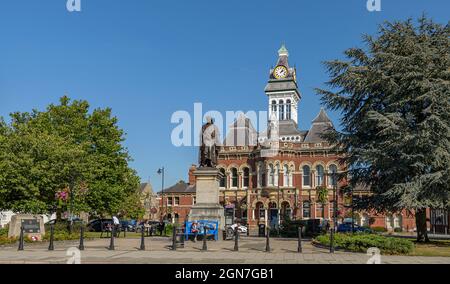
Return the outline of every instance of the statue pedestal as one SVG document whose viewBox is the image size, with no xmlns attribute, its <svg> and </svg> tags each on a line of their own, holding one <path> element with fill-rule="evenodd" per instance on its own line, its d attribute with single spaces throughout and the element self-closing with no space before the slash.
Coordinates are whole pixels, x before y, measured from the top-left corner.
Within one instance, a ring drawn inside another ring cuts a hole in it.
<svg viewBox="0 0 450 284">
<path fill-rule="evenodd" d="M 224 208 L 219 203 L 219 181 L 222 175 L 218 169 L 203 167 L 194 171 L 193 174 L 196 178 L 196 204 L 191 209 L 189 216 L 189 221 L 202 220 L 218 221 L 220 230 L 224 230 Z"/>
</svg>

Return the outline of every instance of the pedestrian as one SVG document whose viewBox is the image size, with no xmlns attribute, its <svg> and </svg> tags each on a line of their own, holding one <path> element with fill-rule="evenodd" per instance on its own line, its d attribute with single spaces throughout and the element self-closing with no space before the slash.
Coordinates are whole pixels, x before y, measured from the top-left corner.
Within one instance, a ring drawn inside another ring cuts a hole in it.
<svg viewBox="0 0 450 284">
<path fill-rule="evenodd" d="M 116 236 L 120 225 L 120 222 L 117 216 L 114 215 L 112 218 L 113 220 L 113 224 L 115 231 L 114 229 L 115 233 L 115 237 Z"/>
</svg>

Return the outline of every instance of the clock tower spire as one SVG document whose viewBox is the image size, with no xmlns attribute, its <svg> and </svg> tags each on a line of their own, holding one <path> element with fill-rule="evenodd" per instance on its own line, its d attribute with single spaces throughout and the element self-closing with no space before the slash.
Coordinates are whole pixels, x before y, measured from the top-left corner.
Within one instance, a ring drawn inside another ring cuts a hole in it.
<svg viewBox="0 0 450 284">
<path fill-rule="evenodd" d="M 274 114 L 279 121 L 293 121 L 297 126 L 298 120 L 298 104 L 300 101 L 301 95 L 298 89 L 296 74 L 296 69 L 289 66 L 288 59 L 289 53 L 284 43 L 278 51 L 278 58 L 277 65 L 273 68 L 270 69 L 269 80 L 266 86 L 265 91 L 269 101 L 269 117 L 273 117 Z"/>
</svg>

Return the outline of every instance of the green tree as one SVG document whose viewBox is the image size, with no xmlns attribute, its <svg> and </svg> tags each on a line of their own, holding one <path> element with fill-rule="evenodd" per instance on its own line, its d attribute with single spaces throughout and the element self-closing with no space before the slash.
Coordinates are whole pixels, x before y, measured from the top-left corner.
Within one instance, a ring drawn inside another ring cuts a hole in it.
<svg viewBox="0 0 450 284">
<path fill-rule="evenodd" d="M 361 184 L 369 185 L 372 194 L 356 203 L 358 207 L 384 211 L 414 210 L 416 219 L 418 241 L 428 241 L 426 225 L 426 208 L 448 208 L 450 193 L 450 90 L 449 25 L 436 24 L 424 16 L 415 24 L 411 19 L 403 22 L 387 22 L 380 26 L 378 37 L 364 36 L 365 48 L 351 48 L 345 51 L 347 60 L 327 61 L 325 65 L 331 78 L 327 83 L 331 90 L 316 89 L 326 107 L 342 112 L 341 132 L 329 132 L 325 137 L 347 155 L 341 160 L 350 167 L 346 173 L 350 178 L 350 186 Z"/>
<path fill-rule="evenodd" d="M 21 212 L 44 213 L 54 212 L 57 204 L 55 195 L 62 190 L 69 187 L 72 197 L 66 208 L 72 203 L 75 212 L 85 211 L 101 215 L 117 213 L 128 196 L 134 192 L 140 181 L 128 164 L 131 159 L 127 150 L 123 147 L 124 133 L 117 125 L 117 118 L 113 117 L 110 109 L 96 109 L 89 113 L 89 104 L 85 101 L 72 101 L 67 97 L 62 97 L 58 105 L 50 104 L 44 112 L 34 110 L 30 113 L 11 113 L 11 123 L 7 124 L 1 119 L 0 127 L 0 209 Z"/>
</svg>

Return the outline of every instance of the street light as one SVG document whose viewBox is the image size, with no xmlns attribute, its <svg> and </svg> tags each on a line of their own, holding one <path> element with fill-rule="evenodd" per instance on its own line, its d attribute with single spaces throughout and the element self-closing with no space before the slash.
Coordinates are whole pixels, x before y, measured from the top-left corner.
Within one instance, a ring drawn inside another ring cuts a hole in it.
<svg viewBox="0 0 450 284">
<path fill-rule="evenodd" d="M 163 218 L 164 210 L 164 177 L 165 171 L 164 167 L 160 168 L 159 168 L 157 172 L 160 176 L 161 174 L 162 180 L 161 192 L 162 196 L 162 205 L 161 214 L 161 218 Z"/>
</svg>

